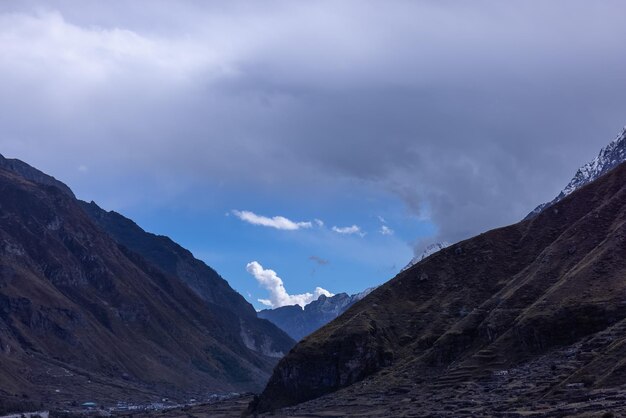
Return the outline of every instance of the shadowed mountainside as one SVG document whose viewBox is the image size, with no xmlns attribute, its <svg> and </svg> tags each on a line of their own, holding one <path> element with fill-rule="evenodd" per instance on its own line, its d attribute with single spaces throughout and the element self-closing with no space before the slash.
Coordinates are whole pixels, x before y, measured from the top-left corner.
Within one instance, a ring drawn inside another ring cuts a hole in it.
<svg viewBox="0 0 626 418">
<path fill-rule="evenodd" d="M 292 409 L 299 412 L 336 405 L 363 404 L 364 400 L 384 405 L 383 414 L 394 410 L 435 411 L 447 402 L 458 401 L 452 408 L 469 408 L 468 399 L 484 399 L 481 408 L 498 408 L 572 396 L 592 399 L 592 394 L 626 384 L 626 280 L 626 165 L 622 164 L 596 181 L 579 189 L 530 220 L 488 232 L 443 249 L 400 274 L 346 311 L 343 315 L 303 340 L 279 363 L 262 395 L 253 403 L 252 410 L 263 412 L 301 403 L 327 394 L 318 402 L 312 401 Z M 497 391 L 510 385 L 506 393 Z"/>
<path fill-rule="evenodd" d="M 81 205 L 93 221 L 97 224 L 117 242 L 137 253 L 166 273 L 179 278 L 201 298 L 216 309 L 216 313 L 226 310 L 239 318 L 228 323 L 233 334 L 239 334 L 242 342 L 251 349 L 269 357 L 280 358 L 296 343 L 280 329 L 266 320 L 259 318 L 253 307 L 238 293 L 214 270 L 203 262 L 193 257 L 192 253 L 165 236 L 148 233 L 131 220 L 114 211 L 105 211 L 94 202 L 88 203 L 80 201 Z"/>
<path fill-rule="evenodd" d="M 158 267 L 127 247 L 115 241 L 92 221 L 75 198 L 50 177 L 22 162 L 0 165 L 0 410 L 13 409 L 21 403 L 59 407 L 81 401 L 151 400 L 164 395 L 178 398 L 215 392 L 257 390 L 265 383 L 277 359 L 265 355 L 255 339 L 266 326 L 267 334 L 278 337 L 264 347 L 266 353 L 289 349 L 293 340 L 270 323 L 256 318 L 253 312 L 238 314 L 245 309 L 245 303 L 232 291 L 233 310 L 226 309 L 219 303 L 229 303 L 226 281 L 215 281 L 215 299 L 202 298 L 167 268 Z M 242 324 L 258 324 L 248 337 L 243 331 Z M 177 247 L 187 262 L 192 255 Z"/>
</svg>

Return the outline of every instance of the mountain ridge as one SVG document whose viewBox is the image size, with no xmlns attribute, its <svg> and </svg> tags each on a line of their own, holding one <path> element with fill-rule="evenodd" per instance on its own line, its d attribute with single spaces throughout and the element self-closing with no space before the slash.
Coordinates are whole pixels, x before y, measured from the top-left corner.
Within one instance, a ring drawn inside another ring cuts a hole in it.
<svg viewBox="0 0 626 418">
<path fill-rule="evenodd" d="M 63 409 L 80 400 L 107 402 L 152 400 L 163 395 L 181 400 L 188 396 L 205 396 L 211 392 L 245 391 L 258 389 L 266 380 L 279 355 L 290 348 L 294 341 L 268 321 L 257 319 L 254 312 L 240 316 L 235 309 L 226 309 L 217 298 L 211 302 L 203 298 L 179 277 L 175 276 L 114 239 L 92 220 L 81 204 L 61 183 L 24 163 L 0 165 L 0 345 L 0 411 L 6 412 L 20 404 L 42 404 Z M 256 338 L 263 327 L 279 336 L 278 346 Z M 261 328 L 248 329 L 249 324 L 260 324 Z M 224 290 L 225 281 L 216 284 Z"/>
</svg>

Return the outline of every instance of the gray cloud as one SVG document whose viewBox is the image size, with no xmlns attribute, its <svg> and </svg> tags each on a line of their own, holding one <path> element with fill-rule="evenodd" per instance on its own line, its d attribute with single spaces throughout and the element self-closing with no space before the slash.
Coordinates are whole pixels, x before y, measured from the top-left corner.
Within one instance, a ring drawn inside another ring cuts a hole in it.
<svg viewBox="0 0 626 418">
<path fill-rule="evenodd" d="M 241 2 L 215 3 L 193 2 L 5 1 L 0 4 L 0 151 L 29 161 L 69 182 L 83 198 L 94 197 L 114 208 L 153 199 L 176 200 L 199 189 L 249 188 L 262 192 L 287 192 L 303 196 L 337 192 L 358 185 L 396 193 L 417 216 L 433 219 L 441 237 L 451 242 L 519 219 L 537 204 L 554 196 L 580 164 L 594 155 L 626 122 L 626 56 L 623 52 L 626 29 L 621 19 L 626 9 L 622 1 L 596 2 L 565 0 L 550 2 L 533 1 L 419 2 L 264 2 L 263 7 Z"/>
<path fill-rule="evenodd" d="M 310 256 L 309 259 L 310 260 L 320 266 L 328 265 L 329 264 L 329 260 L 321 258 L 321 257 L 312 255 L 314 256 Z"/>
</svg>

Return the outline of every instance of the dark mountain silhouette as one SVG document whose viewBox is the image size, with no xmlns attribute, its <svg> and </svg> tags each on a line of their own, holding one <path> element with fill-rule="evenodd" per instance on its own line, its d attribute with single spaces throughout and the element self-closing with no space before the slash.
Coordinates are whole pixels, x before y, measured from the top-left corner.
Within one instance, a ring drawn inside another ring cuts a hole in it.
<svg viewBox="0 0 626 418">
<path fill-rule="evenodd" d="M 151 247 L 164 259 L 157 262 L 139 254 L 140 248 L 118 242 L 96 224 L 69 190 L 57 181 L 22 162 L 2 158 L 0 168 L 0 412 L 24 404 L 64 407 L 74 402 L 132 400 L 154 400 L 163 395 L 178 399 L 215 392 L 257 390 L 265 383 L 276 360 L 275 356 L 291 348 L 292 340 L 268 321 L 257 319 L 243 300 L 211 269 L 196 260 L 186 251 L 164 237 L 154 237 L 165 244 Z M 198 280 L 194 290 L 191 279 Z"/>
<path fill-rule="evenodd" d="M 372 416 L 398 416 L 409 413 L 436 416 L 482 416 L 543 411 L 546 417 L 604 410 L 626 411 L 626 322 L 626 164 L 621 165 L 591 183 L 576 190 L 533 218 L 507 227 L 496 229 L 445 248 L 397 275 L 329 324 L 302 340 L 289 354 L 280 361 L 263 393 L 251 406 L 257 413 L 296 405 L 282 412 L 293 414 L 322 413 L 341 415 L 349 412 Z"/>
<path fill-rule="evenodd" d="M 330 297 L 322 295 L 316 300 L 308 304 L 303 309 L 300 305 L 285 306 L 273 309 L 268 309 L 258 312 L 258 316 L 268 320 L 283 330 L 290 336 L 297 341 L 310 334 L 337 317 L 347 310 L 348 308 L 371 292 L 375 288 L 371 288 L 359 293 L 352 295 L 345 293 L 340 293 Z"/>
</svg>

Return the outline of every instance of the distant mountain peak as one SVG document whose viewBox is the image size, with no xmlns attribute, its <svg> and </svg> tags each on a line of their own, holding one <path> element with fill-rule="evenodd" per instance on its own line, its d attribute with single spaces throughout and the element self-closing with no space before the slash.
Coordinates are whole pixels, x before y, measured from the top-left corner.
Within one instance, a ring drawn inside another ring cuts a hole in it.
<svg viewBox="0 0 626 418">
<path fill-rule="evenodd" d="M 544 203 L 540 205 L 527 215 L 525 219 L 529 219 L 534 217 L 542 211 L 558 202 L 579 188 L 595 180 L 620 164 L 626 160 L 626 125 L 619 134 L 605 147 L 601 149 L 597 157 L 585 164 L 577 170 L 573 177 L 567 185 L 552 201 Z"/>
<path fill-rule="evenodd" d="M 257 313 L 259 318 L 267 319 L 283 330 L 295 340 L 299 340 L 317 330 L 343 313 L 355 303 L 363 299 L 377 287 L 371 287 L 361 292 L 350 295 L 346 293 L 339 293 L 332 296 L 320 295 L 317 299 L 302 307 L 298 305 L 285 306 L 273 309 L 269 309 L 263 310 Z"/>
</svg>

